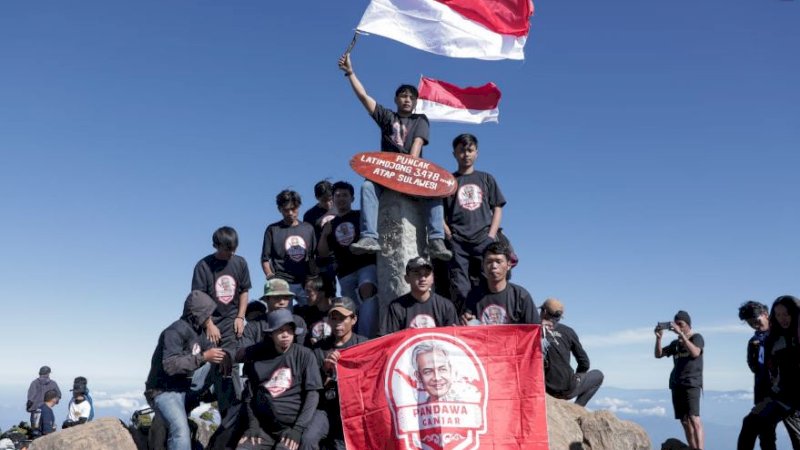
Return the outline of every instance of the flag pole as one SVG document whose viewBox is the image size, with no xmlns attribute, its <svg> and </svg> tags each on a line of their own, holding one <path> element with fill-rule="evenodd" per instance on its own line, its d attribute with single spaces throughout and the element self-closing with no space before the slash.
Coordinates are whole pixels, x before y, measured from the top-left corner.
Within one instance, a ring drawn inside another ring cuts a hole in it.
<svg viewBox="0 0 800 450">
<path fill-rule="evenodd" d="M 356 30 L 353 37 L 346 50 L 344 53 L 346 55 L 350 53 L 353 49 L 357 41 L 357 39 L 359 35 L 358 31 Z"/>
</svg>

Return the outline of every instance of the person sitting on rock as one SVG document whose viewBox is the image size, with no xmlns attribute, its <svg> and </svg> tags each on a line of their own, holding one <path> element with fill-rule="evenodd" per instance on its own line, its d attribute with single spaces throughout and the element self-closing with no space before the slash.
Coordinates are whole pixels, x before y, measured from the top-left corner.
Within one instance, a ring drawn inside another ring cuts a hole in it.
<svg viewBox="0 0 800 450">
<path fill-rule="evenodd" d="M 185 299 L 183 313 L 180 319 L 174 322 L 161 333 L 151 359 L 151 368 L 147 379 L 145 396 L 158 415 L 165 421 L 168 431 L 167 450 L 182 450 L 191 448 L 191 436 L 185 406 L 186 393 L 191 389 L 191 374 L 205 363 L 221 364 L 226 357 L 226 352 L 219 348 L 213 348 L 211 342 L 200 334 L 216 308 L 216 303 L 210 296 L 200 290 L 195 290 Z"/>
<path fill-rule="evenodd" d="M 469 276 L 471 260 L 480 260 L 486 247 L 498 239 L 502 215 L 502 210 L 506 203 L 505 199 L 493 176 L 488 173 L 475 170 L 474 166 L 478 155 L 478 140 L 473 134 L 462 134 L 453 139 L 453 155 L 459 167 L 453 174 L 459 186 L 453 195 L 445 199 L 445 231 L 451 245 L 453 256 L 449 264 L 453 301 L 457 304 L 463 304 L 472 286 Z"/>
<path fill-rule="evenodd" d="M 410 85 L 401 85 L 395 92 L 395 104 L 398 112 L 392 111 L 377 103 L 366 91 L 354 72 L 349 53 L 345 53 L 338 61 L 339 67 L 348 79 L 356 96 L 381 130 L 381 151 L 409 154 L 414 157 L 422 157 L 422 147 L 428 143 L 429 129 L 429 121 L 425 115 L 414 113 L 419 94 L 416 88 Z M 381 249 L 378 239 L 378 231 L 377 227 L 379 208 L 379 199 L 384 187 L 365 179 L 361 189 L 361 238 L 351 245 L 353 253 L 378 253 Z M 443 206 L 440 199 L 424 199 L 424 206 L 427 210 L 428 255 L 432 258 L 448 261 L 453 254 L 446 248 L 444 241 L 445 236 L 444 227 Z"/>
<path fill-rule="evenodd" d="M 283 190 L 276 197 L 277 208 L 283 217 L 280 221 L 271 224 L 265 229 L 261 257 L 263 271 L 268 280 L 278 278 L 286 281 L 294 294 L 298 305 L 303 305 L 307 303 L 304 290 L 304 285 L 306 278 L 317 274 L 315 259 L 317 244 L 317 240 L 313 225 L 304 222 L 300 222 L 298 218 L 298 212 L 302 202 L 301 197 L 297 192 L 290 190 Z"/>
<path fill-rule="evenodd" d="M 68 416 L 62 425 L 62 429 L 64 429 L 85 423 L 91 419 L 93 406 L 89 403 L 85 386 L 78 386 L 72 389 L 72 398 L 70 401 L 68 408 Z"/>
<path fill-rule="evenodd" d="M 434 282 L 433 267 L 430 261 L 418 256 L 409 260 L 406 266 L 405 280 L 410 286 L 410 292 L 392 301 L 383 317 L 378 336 L 383 336 L 398 331 L 410 328 L 428 328 L 458 325 L 458 317 L 455 306 L 449 299 L 440 296 L 431 290 Z"/>
<path fill-rule="evenodd" d="M 546 299 L 541 308 L 541 312 L 543 339 L 546 392 L 556 398 L 567 400 L 575 398 L 575 403 L 584 407 L 599 389 L 602 384 L 604 376 L 600 370 L 590 370 L 590 360 L 574 330 L 560 322 L 563 316 L 564 306 L 558 299 Z M 576 359 L 577 369 L 573 370 L 570 365 L 571 354 Z"/>
<path fill-rule="evenodd" d="M 341 355 L 340 351 L 367 341 L 367 338 L 355 333 L 354 328 L 358 321 L 358 308 L 352 299 L 345 297 L 338 297 L 333 300 L 332 306 L 328 313 L 329 321 L 333 329 L 333 334 L 320 341 L 312 348 L 318 364 L 321 369 L 321 376 L 323 383 L 323 394 L 318 408 L 326 413 L 329 424 L 329 431 L 326 441 L 331 449 L 344 449 L 344 438 L 338 393 L 336 365 Z"/>
<path fill-rule="evenodd" d="M 308 299 L 308 305 L 295 307 L 293 313 L 301 317 L 308 327 L 308 331 L 306 335 L 306 342 L 307 346 L 311 347 L 317 342 L 331 335 L 332 331 L 328 316 L 328 313 L 331 307 L 331 298 L 335 296 L 335 292 L 332 291 L 332 286 L 324 282 L 321 277 L 308 278 L 305 285 L 305 289 Z"/>
<path fill-rule="evenodd" d="M 501 242 L 494 242 L 489 244 L 483 254 L 483 270 L 485 278 L 485 284 L 481 284 L 471 290 L 462 309 L 461 320 L 464 325 L 473 324 L 540 324 L 540 317 L 533 300 L 528 291 L 524 288 L 508 281 L 508 277 L 511 266 L 511 252 L 508 246 Z"/>
<path fill-rule="evenodd" d="M 53 409 L 59 402 L 60 398 L 59 392 L 54 389 L 50 389 L 44 395 L 44 401 L 41 405 L 41 415 L 38 428 L 35 433 L 39 436 L 43 436 L 52 433 L 56 431 L 56 422 Z"/>
<path fill-rule="evenodd" d="M 269 337 L 262 342 L 237 351 L 237 362 L 244 362 L 244 371 L 249 381 L 250 398 L 246 403 L 246 420 L 247 428 L 236 449 L 272 449 L 276 448 L 301 449 L 316 449 L 327 430 L 327 421 L 323 415 L 314 417 L 319 401 L 319 391 L 322 387 L 319 368 L 311 350 L 295 343 L 296 325 L 289 309 L 282 308 L 269 312 L 267 318 L 268 326 L 265 331 Z"/>
</svg>

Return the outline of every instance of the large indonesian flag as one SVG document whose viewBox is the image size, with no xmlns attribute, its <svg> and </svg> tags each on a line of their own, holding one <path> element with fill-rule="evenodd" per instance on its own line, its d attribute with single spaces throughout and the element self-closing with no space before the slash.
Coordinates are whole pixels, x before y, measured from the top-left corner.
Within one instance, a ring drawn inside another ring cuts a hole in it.
<svg viewBox="0 0 800 450">
<path fill-rule="evenodd" d="M 344 350 L 337 368 L 341 412 L 347 447 L 362 450 L 442 450 L 505 449 L 548 450 L 548 439 L 539 325 L 496 325 L 489 326 L 452 327 L 405 330 Z"/>
<path fill-rule="evenodd" d="M 502 59 L 524 59 L 523 49 L 530 27 L 529 17 L 533 12 L 532 0 L 371 0 L 358 26 L 358 30 L 396 40 L 416 48 L 445 56 L 491 60 Z"/>
<path fill-rule="evenodd" d="M 429 120 L 478 124 L 486 122 L 498 122 L 499 111 L 498 104 L 501 97 L 501 92 L 494 83 L 488 83 L 479 87 L 470 87 L 462 88 L 446 82 L 422 77 L 418 88 L 419 97 L 416 109 L 417 113 L 425 114 Z"/>
</svg>

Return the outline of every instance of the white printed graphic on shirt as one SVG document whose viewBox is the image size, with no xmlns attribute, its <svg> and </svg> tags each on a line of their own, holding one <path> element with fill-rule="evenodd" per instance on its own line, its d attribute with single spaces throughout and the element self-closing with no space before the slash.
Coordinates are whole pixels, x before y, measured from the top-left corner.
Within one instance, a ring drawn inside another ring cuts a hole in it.
<svg viewBox="0 0 800 450">
<path fill-rule="evenodd" d="M 342 246 L 346 247 L 350 245 L 353 241 L 355 236 L 355 230 L 354 225 L 350 222 L 341 222 L 336 228 L 334 232 L 337 242 Z"/>
<path fill-rule="evenodd" d="M 481 316 L 481 322 L 486 325 L 506 324 L 509 323 L 506 309 L 499 305 L 493 305 L 486 306 Z"/>
<path fill-rule="evenodd" d="M 398 147 L 403 148 L 407 137 L 407 129 L 405 125 L 399 121 L 394 121 L 392 124 L 392 132 L 391 139 Z"/>
<path fill-rule="evenodd" d="M 457 196 L 459 205 L 466 210 L 473 211 L 477 209 L 481 206 L 483 199 L 483 193 L 480 187 L 475 184 L 465 184 L 459 188 Z"/>
<path fill-rule="evenodd" d="M 328 322 L 326 318 L 313 324 L 311 328 L 311 336 L 313 339 L 320 340 L 326 338 L 332 334 L 332 328 Z"/>
<path fill-rule="evenodd" d="M 292 376 L 291 369 L 287 367 L 281 367 L 274 371 L 269 380 L 265 381 L 262 385 L 273 397 L 277 397 L 291 387 L 292 381 Z"/>
<path fill-rule="evenodd" d="M 230 275 L 225 274 L 218 278 L 215 283 L 215 291 L 217 300 L 225 304 L 229 304 L 233 300 L 236 290 L 236 280 Z"/>
<path fill-rule="evenodd" d="M 435 320 L 432 316 L 425 314 L 418 314 L 413 318 L 409 324 L 408 328 L 433 328 L 437 326 Z"/>
<path fill-rule="evenodd" d="M 331 214 L 327 214 L 320 219 L 319 227 L 321 228 L 323 227 L 330 221 L 334 218 L 335 218 L 335 215 Z"/>
<path fill-rule="evenodd" d="M 191 355 L 196 355 L 200 354 L 201 350 L 201 348 L 199 344 L 195 342 L 192 347 Z"/>
<path fill-rule="evenodd" d="M 304 239 L 300 236 L 295 235 L 291 235 L 286 238 L 285 245 L 285 249 L 286 253 L 293 261 L 300 262 L 306 258 L 306 254 L 307 244 Z"/>
</svg>

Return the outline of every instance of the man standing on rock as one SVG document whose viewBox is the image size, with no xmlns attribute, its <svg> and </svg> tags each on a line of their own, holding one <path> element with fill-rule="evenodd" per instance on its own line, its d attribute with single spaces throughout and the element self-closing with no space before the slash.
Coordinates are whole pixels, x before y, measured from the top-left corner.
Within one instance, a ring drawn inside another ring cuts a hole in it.
<svg viewBox="0 0 800 450">
<path fill-rule="evenodd" d="M 676 419 L 680 420 L 683 427 L 689 448 L 693 450 L 702 450 L 704 446 L 704 432 L 700 414 L 700 398 L 702 391 L 703 357 L 704 340 L 701 334 L 692 332 L 690 315 L 685 311 L 680 310 L 675 316 L 673 321 L 670 325 L 670 330 L 678 335 L 678 339 L 674 340 L 666 347 L 661 347 L 661 340 L 664 329 L 658 326 L 654 330 L 656 337 L 654 352 L 656 358 L 673 357 L 674 366 L 670 376 L 669 387 L 672 392 L 672 401 Z"/>
<path fill-rule="evenodd" d="M 30 423 L 32 428 L 37 428 L 40 418 L 41 411 L 40 408 L 44 401 L 45 393 L 51 390 L 55 391 L 60 399 L 61 392 L 56 382 L 50 378 L 51 370 L 49 366 L 42 366 L 39 370 L 39 376 L 30 383 L 27 398 L 26 409 L 30 414 Z"/>
<path fill-rule="evenodd" d="M 544 301 L 541 310 L 541 316 L 542 320 L 545 374 L 545 383 L 547 393 L 557 398 L 568 400 L 574 398 L 576 404 L 585 407 L 601 386 L 604 378 L 603 373 L 598 370 L 590 370 L 590 360 L 574 330 L 560 322 L 564 311 L 564 306 L 559 300 L 551 298 Z M 578 366 L 576 372 L 570 367 L 570 355 L 575 357 Z"/>
</svg>

